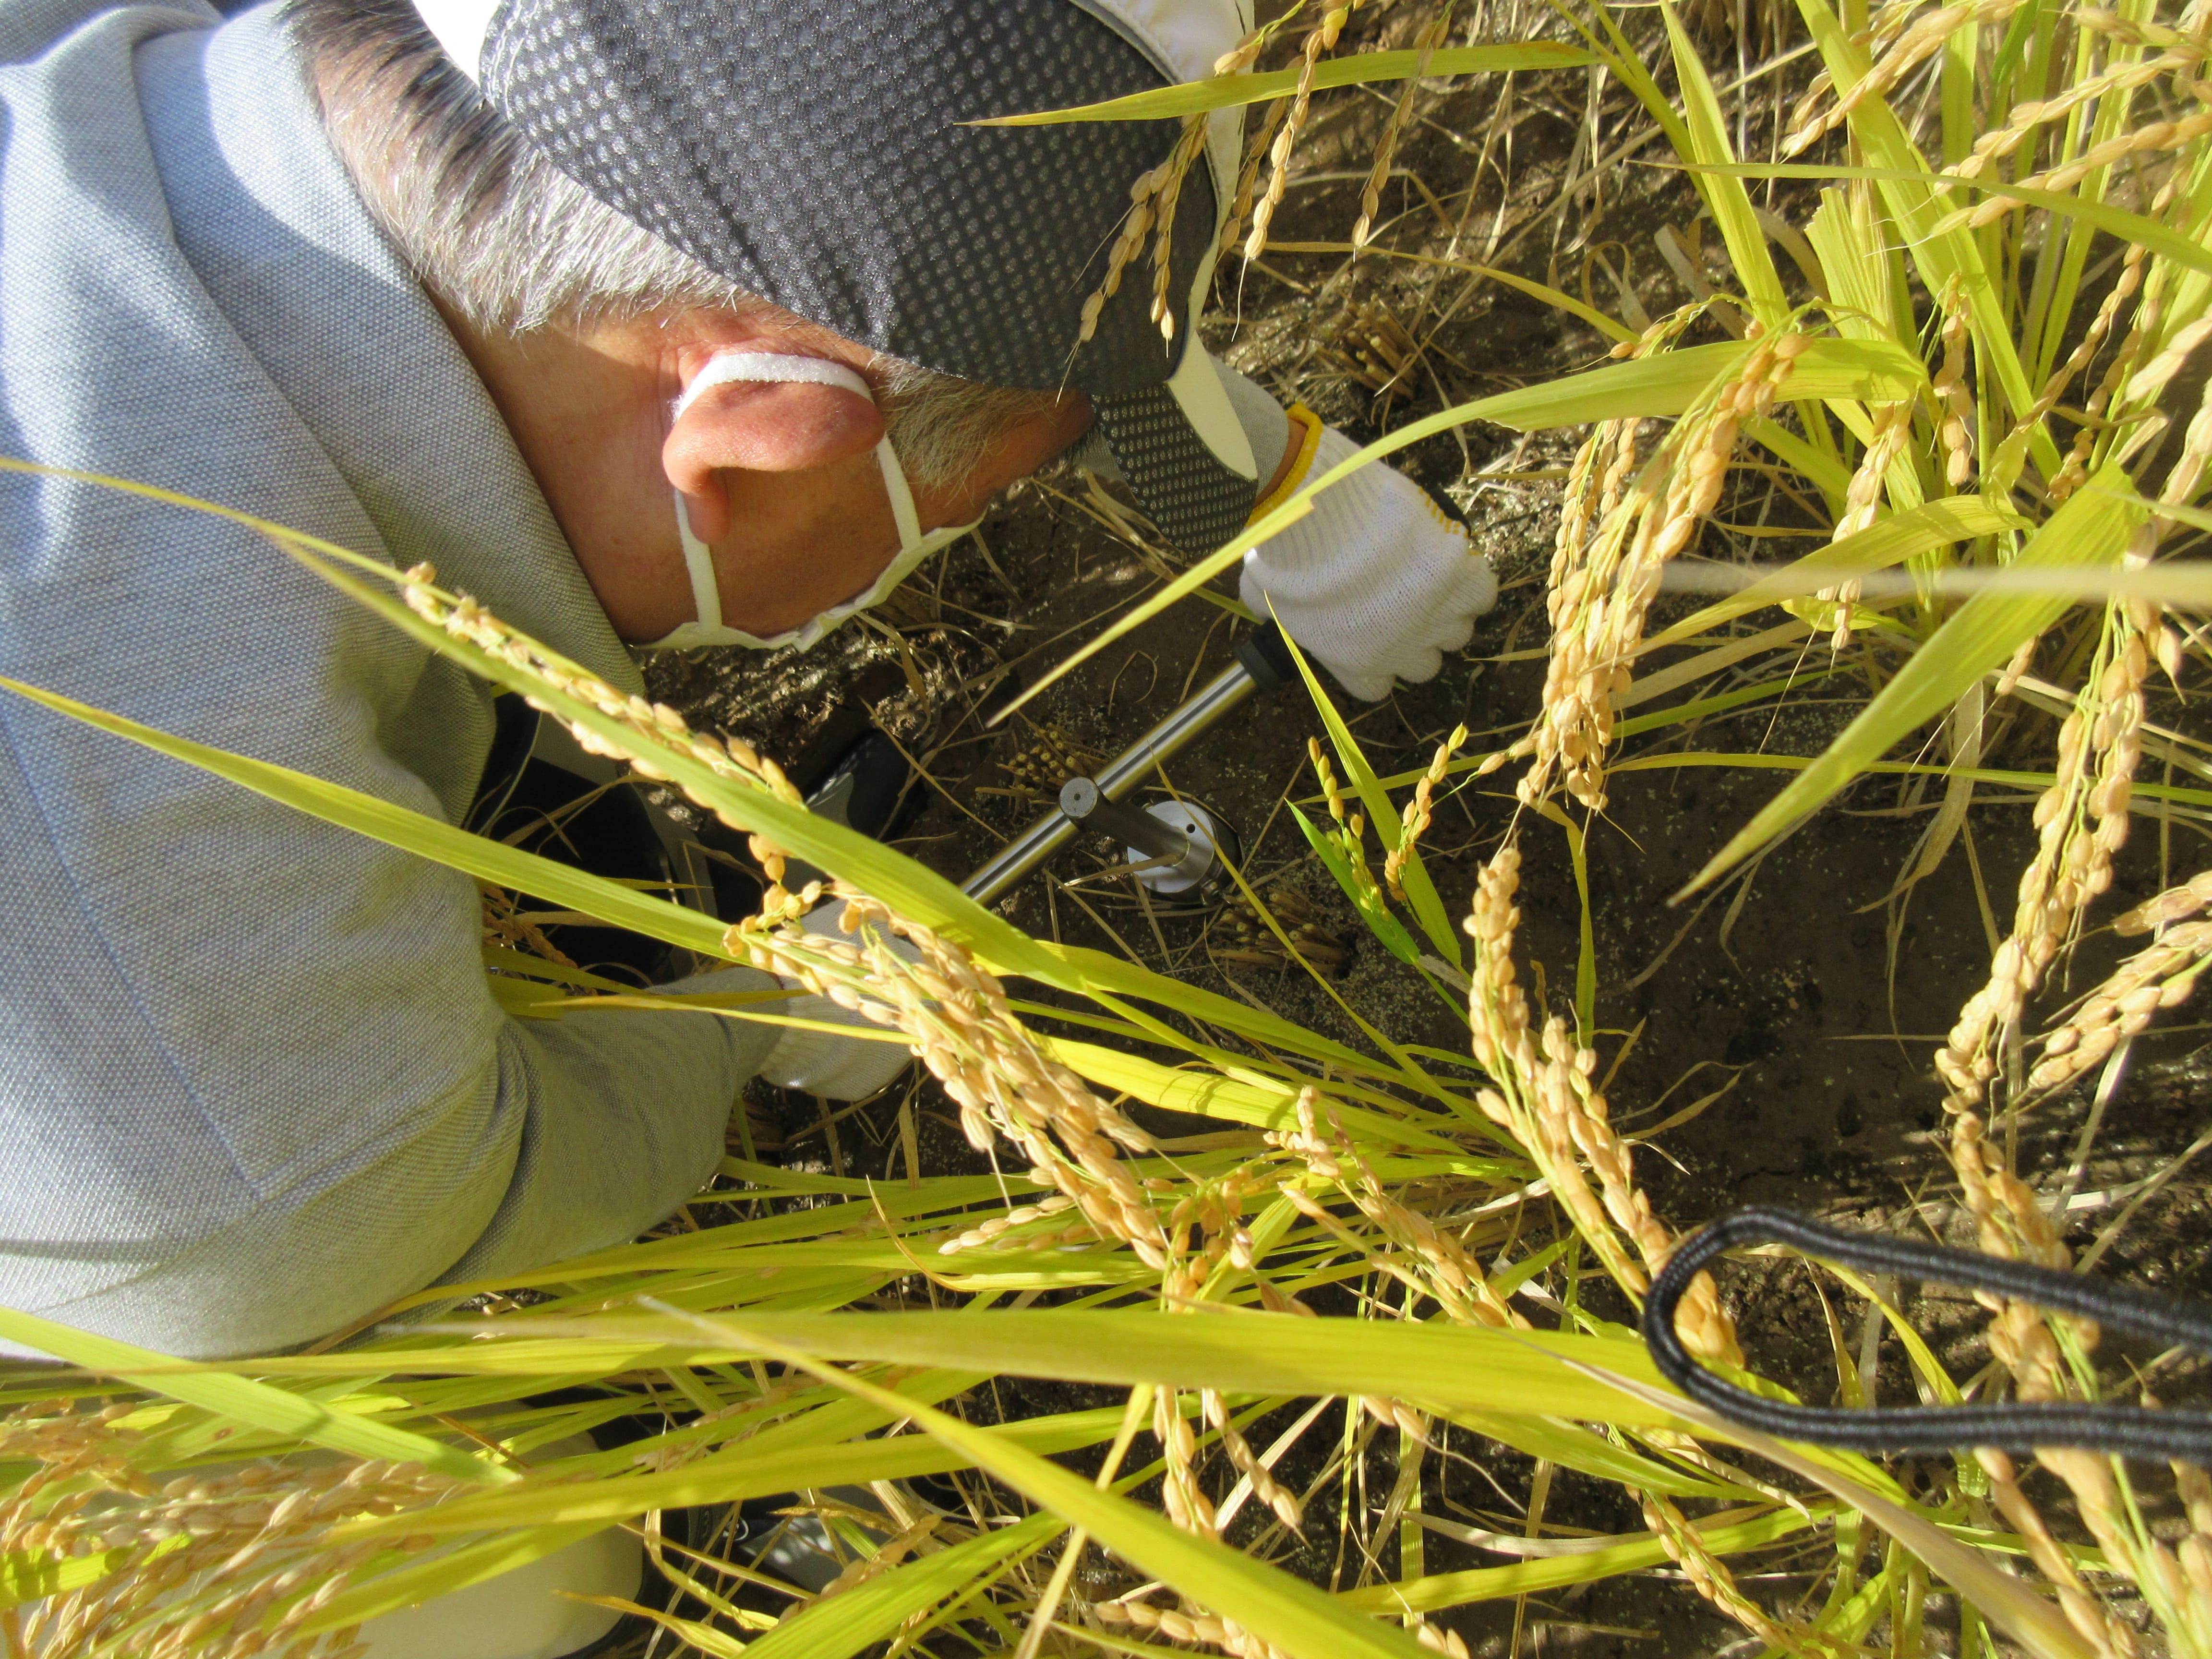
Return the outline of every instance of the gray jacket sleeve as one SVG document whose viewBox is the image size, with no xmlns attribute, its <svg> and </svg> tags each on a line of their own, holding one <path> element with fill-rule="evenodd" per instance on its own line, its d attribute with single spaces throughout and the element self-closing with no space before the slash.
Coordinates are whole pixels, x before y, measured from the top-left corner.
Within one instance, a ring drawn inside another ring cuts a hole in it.
<svg viewBox="0 0 2212 1659">
<path fill-rule="evenodd" d="M 477 953 L 478 896 L 468 878 L 300 815 L 110 737 L 14 702 L 0 707 L 0 881 L 13 897 L 0 947 L 0 1303 L 186 1358 L 273 1351 L 313 1340 L 429 1284 L 520 1270 L 624 1241 L 663 1218 L 713 1173 L 735 1091 L 773 1042 L 773 1030 L 691 1012 L 586 1012 L 553 1023 L 509 1019 L 492 1000 Z M 367 757 L 286 756 L 342 777 Z M 381 792 L 420 806 L 427 792 L 386 775 Z"/>
</svg>

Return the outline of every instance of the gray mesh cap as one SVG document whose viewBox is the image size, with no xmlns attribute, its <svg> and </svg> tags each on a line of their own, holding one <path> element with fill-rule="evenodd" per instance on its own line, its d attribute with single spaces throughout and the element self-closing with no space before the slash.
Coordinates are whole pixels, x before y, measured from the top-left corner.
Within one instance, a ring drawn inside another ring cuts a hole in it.
<svg viewBox="0 0 2212 1659">
<path fill-rule="evenodd" d="M 1171 339 L 1152 321 L 1150 249 L 1129 267 L 1089 341 L 1079 343 L 1084 301 L 1101 285 L 1139 178 L 1166 159 L 1181 133 L 1176 121 L 1088 123 L 1018 129 L 963 125 L 981 118 L 1092 102 L 1206 76 L 1250 25 L 1247 0 L 415 0 L 439 44 L 523 138 L 594 197 L 734 283 L 848 338 L 939 372 L 1008 387 L 1080 387 L 1139 501 L 1181 548 L 1209 551 L 1241 529 L 1254 502 L 1258 468 L 1192 324 L 1233 184 L 1242 120 L 1235 111 L 1211 117 L 1206 164 L 1191 168 L 1178 202 L 1168 296 L 1175 313 Z"/>
</svg>

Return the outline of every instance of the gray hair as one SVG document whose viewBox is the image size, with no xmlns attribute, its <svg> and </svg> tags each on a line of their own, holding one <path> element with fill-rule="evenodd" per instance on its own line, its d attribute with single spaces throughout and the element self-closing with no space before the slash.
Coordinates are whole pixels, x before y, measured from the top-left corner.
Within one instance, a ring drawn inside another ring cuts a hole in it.
<svg viewBox="0 0 2212 1659">
<path fill-rule="evenodd" d="M 514 335 L 684 309 L 777 313 L 779 310 L 598 201 L 527 145 L 442 52 L 408 0 L 289 0 L 285 18 L 320 101 L 326 131 L 370 213 L 428 290 L 471 327 L 486 333 Z M 968 477 L 1000 434 L 1052 405 L 1055 393 L 982 386 L 879 353 L 872 366 L 895 446 L 912 482 L 942 487 Z"/>
</svg>

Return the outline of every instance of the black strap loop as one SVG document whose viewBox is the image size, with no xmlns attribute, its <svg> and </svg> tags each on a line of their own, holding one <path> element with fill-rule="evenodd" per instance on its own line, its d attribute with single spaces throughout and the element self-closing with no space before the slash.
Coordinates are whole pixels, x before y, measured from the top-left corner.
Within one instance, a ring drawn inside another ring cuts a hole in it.
<svg viewBox="0 0 2212 1659">
<path fill-rule="evenodd" d="M 2191 1409 L 2160 1410 L 2079 1402 L 1861 1410 L 1791 1405 L 1759 1397 L 1704 1369 L 1684 1346 L 1674 1328 L 1677 1307 L 1694 1276 L 1731 1246 L 1775 1242 L 1853 1269 L 1992 1292 L 2199 1352 L 2212 1353 L 2212 1305 L 1989 1255 L 1837 1228 L 1778 1207 L 1753 1207 L 1735 1212 L 1713 1223 L 1678 1249 L 1651 1288 L 1644 1315 L 1643 1334 L 1657 1367 L 1685 1395 L 1733 1421 L 1782 1438 L 1871 1453 L 1932 1453 L 1982 1445 L 2020 1453 L 2042 1447 L 2071 1447 L 2152 1459 L 2212 1463 L 2212 1412 Z"/>
</svg>

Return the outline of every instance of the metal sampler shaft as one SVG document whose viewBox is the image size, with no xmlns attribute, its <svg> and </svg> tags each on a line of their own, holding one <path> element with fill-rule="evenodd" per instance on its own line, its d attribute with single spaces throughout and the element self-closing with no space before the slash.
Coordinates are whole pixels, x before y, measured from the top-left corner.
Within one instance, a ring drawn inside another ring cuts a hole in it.
<svg viewBox="0 0 2212 1659">
<path fill-rule="evenodd" d="M 1237 647 L 1237 659 L 1103 768 L 1092 781 L 1100 798 L 1111 803 L 1125 798 L 1151 772 L 1259 691 L 1272 690 L 1295 675 L 1295 665 L 1277 625 L 1272 622 Z M 1076 834 L 1078 823 L 1056 806 L 1011 841 L 964 882 L 963 891 L 982 904 L 990 904 L 1046 860 Z"/>
</svg>

